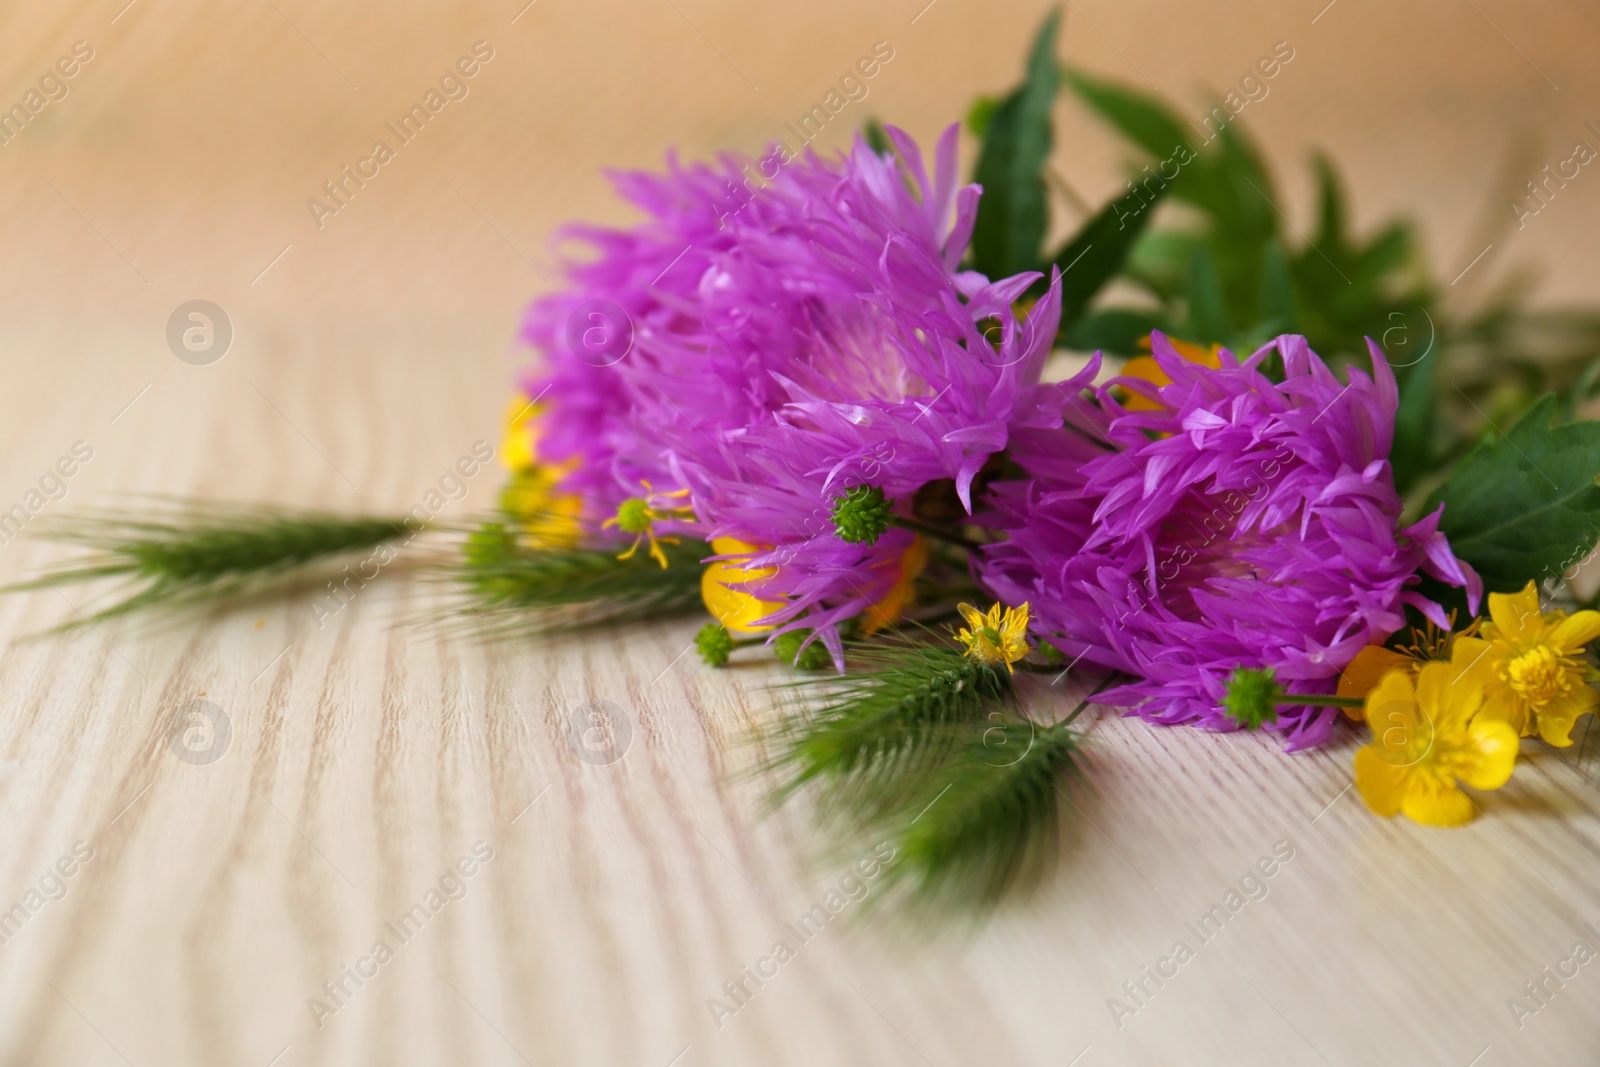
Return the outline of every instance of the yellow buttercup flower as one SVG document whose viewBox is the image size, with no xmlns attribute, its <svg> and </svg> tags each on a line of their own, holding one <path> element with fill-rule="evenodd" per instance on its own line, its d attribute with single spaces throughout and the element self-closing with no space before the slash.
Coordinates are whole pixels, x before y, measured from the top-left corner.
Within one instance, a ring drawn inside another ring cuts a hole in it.
<svg viewBox="0 0 1600 1067">
<path fill-rule="evenodd" d="M 966 656 L 987 666 L 1005 665 L 1009 673 L 1014 671 L 1012 664 L 1024 658 L 1029 650 L 1026 635 L 1030 607 L 1026 602 L 1018 608 L 1005 608 L 996 602 L 986 614 L 979 611 L 970 604 L 962 603 L 957 607 L 969 626 L 958 631 L 957 637 L 964 646 Z"/>
<path fill-rule="evenodd" d="M 1449 663 L 1436 662 L 1425 664 L 1415 676 L 1403 669 L 1389 670 L 1366 698 L 1365 712 L 1374 739 L 1355 754 L 1355 783 L 1369 809 L 1387 818 L 1401 812 L 1417 823 L 1444 826 L 1464 825 L 1474 818 L 1474 804 L 1457 783 L 1484 790 L 1497 789 L 1510 778 L 1518 751 L 1517 734 L 1507 722 L 1483 714 L 1485 695 L 1474 676 Z"/>
<path fill-rule="evenodd" d="M 524 544 L 532 548 L 575 548 L 582 539 L 583 503 L 577 495 L 556 489 L 558 477 L 544 467 L 536 466 L 514 474 L 501 493 L 501 509 L 518 520 L 517 529 Z"/>
<path fill-rule="evenodd" d="M 1484 715 L 1504 721 L 1524 737 L 1536 734 L 1555 747 L 1571 745 L 1571 731 L 1578 717 L 1600 707 L 1600 694 L 1589 683 L 1596 674 L 1583 657 L 1585 647 L 1600 635 L 1600 612 L 1585 609 L 1570 616 L 1561 611 L 1542 612 L 1535 583 L 1515 594 L 1491 593 L 1488 598 L 1490 619 L 1483 624 L 1481 638 L 1461 637 L 1454 645 L 1453 662 L 1474 675 L 1485 694 Z"/>
<path fill-rule="evenodd" d="M 1414 679 L 1425 662 L 1381 645 L 1369 645 L 1362 648 L 1341 673 L 1336 692 L 1338 697 L 1364 697 L 1371 693 L 1386 674 L 1392 670 L 1402 671 Z M 1358 721 L 1366 718 L 1364 707 L 1344 707 L 1345 714 Z"/>
<path fill-rule="evenodd" d="M 538 457 L 539 417 L 544 408 L 519 392 L 512 397 L 506 413 L 506 426 L 500 451 L 501 461 L 513 474 L 501 495 L 501 509 L 518 520 L 518 532 L 523 543 L 532 548 L 574 548 L 582 539 L 583 502 L 577 495 L 557 489 L 562 480 L 578 466 L 578 460 L 573 459 L 559 463 L 541 462 Z"/>
<path fill-rule="evenodd" d="M 1426 663 L 1433 661 L 1450 661 L 1455 639 L 1476 635 L 1480 624 L 1477 619 L 1459 632 L 1443 629 L 1428 621 L 1423 629 L 1412 628 L 1411 633 L 1412 643 L 1395 650 L 1378 644 L 1363 647 L 1341 673 L 1336 692 L 1339 697 L 1363 698 L 1369 694 L 1388 671 L 1394 669 L 1405 670 L 1414 679 Z M 1360 722 L 1365 716 L 1364 706 L 1346 706 L 1343 711 L 1351 718 Z M 1449 619 L 1453 625 L 1455 615 L 1453 611 Z"/>
<path fill-rule="evenodd" d="M 729 588 L 730 583 L 735 584 L 770 577 L 777 573 L 776 567 L 746 568 L 740 565 L 754 555 L 764 550 L 759 546 L 733 538 L 716 538 L 710 544 L 716 555 L 740 556 L 744 558 L 712 561 L 703 572 L 701 582 L 702 598 L 708 611 L 725 628 L 732 633 L 753 634 L 773 629 L 770 625 L 756 625 L 755 621 L 776 611 L 783 606 L 782 602 L 765 601 L 746 591 Z"/>
</svg>

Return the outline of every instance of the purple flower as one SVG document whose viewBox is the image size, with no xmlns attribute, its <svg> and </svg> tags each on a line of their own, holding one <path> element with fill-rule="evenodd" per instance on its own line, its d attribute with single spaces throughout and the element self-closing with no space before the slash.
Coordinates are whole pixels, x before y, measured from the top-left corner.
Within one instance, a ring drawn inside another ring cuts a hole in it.
<svg viewBox="0 0 1600 1067">
<path fill-rule="evenodd" d="M 811 628 L 838 655 L 835 623 L 865 613 L 870 624 L 898 616 L 926 550 L 915 537 L 893 529 L 871 546 L 845 543 L 832 531 L 831 499 L 860 484 L 877 485 L 905 511 L 920 488 L 944 479 L 967 512 L 979 471 L 1018 429 L 1060 427 L 1063 403 L 1081 386 L 1038 384 L 1059 320 L 1059 285 L 1055 278 L 1025 316 L 1013 308 L 1040 276 L 1031 273 L 997 281 L 959 268 L 975 219 L 979 187 L 957 188 L 956 127 L 941 137 L 931 178 L 914 141 L 891 128 L 896 153 L 880 157 L 859 139 L 848 156 L 830 160 L 778 150 L 759 160 L 684 167 L 670 160 L 667 174 L 619 177 L 620 191 L 648 214 L 645 223 L 625 231 L 584 230 L 599 258 L 571 269 L 572 290 L 533 305 L 525 334 L 548 361 L 523 387 L 543 404 L 537 458 L 548 463 L 578 462 L 560 486 L 590 502 L 585 517 L 596 526 L 647 479 L 658 492 L 686 488 L 697 520 L 674 527 L 699 537 L 743 542 L 755 553 L 733 553 L 741 570 L 764 575 L 739 584 L 740 591 L 783 606 L 765 621 L 783 628 Z M 608 308 L 618 309 L 631 336 L 626 346 L 604 331 Z M 581 329 L 600 308 L 594 348 L 574 342 L 574 315 Z"/>
<path fill-rule="evenodd" d="M 1064 431 L 1031 434 L 1014 442 L 1013 455 L 1035 478 L 998 487 L 995 521 L 1011 538 L 983 550 L 980 577 L 1005 603 L 1031 602 L 1037 631 L 1072 660 L 1125 672 L 1137 678 L 1101 696 L 1153 722 L 1231 728 L 1220 707 L 1229 674 L 1237 668 L 1272 668 L 1289 692 L 1331 693 L 1342 669 L 1365 644 L 1381 641 L 1402 626 L 1405 605 L 1444 625 L 1445 612 L 1416 589 L 1419 571 L 1467 590 L 1474 610 L 1481 590 L 1477 578 L 1438 531 L 1439 511 L 1404 529 L 1389 461 L 1398 392 L 1384 355 L 1369 340 L 1374 376 L 1352 368 L 1342 385 L 1301 336 L 1282 336 L 1242 362 L 1224 350 L 1220 370 L 1189 363 L 1158 333 L 1153 354 L 1170 385 L 1123 377 L 1114 383 L 1160 404 L 1156 410 L 1131 412 L 1101 389 L 1099 425 L 1108 446 L 1089 459 L 1089 438 Z M 1275 726 L 1296 749 L 1325 741 L 1337 716 L 1337 709 L 1300 707 L 1283 711 Z M 1275 351 L 1282 357 L 1286 380 L 1275 384 L 1257 369 Z"/>
</svg>

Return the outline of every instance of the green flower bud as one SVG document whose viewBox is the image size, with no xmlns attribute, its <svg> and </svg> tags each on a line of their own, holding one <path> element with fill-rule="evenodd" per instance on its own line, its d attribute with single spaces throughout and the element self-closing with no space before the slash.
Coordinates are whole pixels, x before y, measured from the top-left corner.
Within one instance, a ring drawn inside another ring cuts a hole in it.
<svg viewBox="0 0 1600 1067">
<path fill-rule="evenodd" d="M 881 487 L 864 485 L 854 487 L 842 496 L 834 498 L 831 514 L 838 537 L 847 542 L 874 545 L 888 527 L 892 514 L 892 503 L 886 500 Z"/>
<path fill-rule="evenodd" d="M 1230 676 L 1224 702 L 1225 714 L 1234 722 L 1248 731 L 1277 720 L 1277 705 L 1284 701 L 1285 695 L 1275 678 L 1275 671 L 1269 669 L 1237 669 Z"/>
<path fill-rule="evenodd" d="M 709 666 L 716 668 L 726 666 L 733 647 L 732 635 L 721 625 L 713 622 L 705 625 L 697 633 L 695 640 L 696 648 L 703 661 Z"/>
<path fill-rule="evenodd" d="M 802 650 L 801 645 L 813 632 L 808 629 L 785 632 L 777 636 L 772 643 L 778 659 L 802 669 L 815 670 L 823 668 L 831 662 L 831 658 L 822 642 L 814 642 Z"/>
<path fill-rule="evenodd" d="M 706 661 L 707 667 L 726 667 L 728 663 L 728 654 L 733 653 L 733 636 L 717 622 L 707 622 L 694 637 L 694 648 L 698 649 L 702 661 Z"/>
<path fill-rule="evenodd" d="M 616 517 L 617 526 L 625 533 L 638 535 L 646 533 L 651 529 L 653 516 L 647 501 L 642 498 L 628 498 L 619 505 Z"/>
</svg>

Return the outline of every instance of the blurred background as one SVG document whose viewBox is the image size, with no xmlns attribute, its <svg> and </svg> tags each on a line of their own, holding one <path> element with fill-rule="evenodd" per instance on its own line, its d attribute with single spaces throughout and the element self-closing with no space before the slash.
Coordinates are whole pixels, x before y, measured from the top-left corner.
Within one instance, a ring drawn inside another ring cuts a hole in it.
<svg viewBox="0 0 1600 1067">
<path fill-rule="evenodd" d="M 839 148 L 868 114 L 904 126 L 925 141 L 965 113 L 975 95 L 1011 87 L 1046 4 L 955 1 L 787 6 L 696 0 L 334 5 L 278 0 L 222 5 L 185 0 L 112 0 L 105 4 L 17 2 L 0 14 L 4 43 L 0 104 L 21 103 L 80 41 L 93 55 L 0 151 L 0 338 L 14 382 L 0 403 L 0 419 L 65 418 L 89 378 L 128 395 L 154 384 L 126 418 L 163 421 L 174 439 L 186 433 L 183 411 L 163 406 L 163 377 L 200 374 L 173 359 L 164 336 L 169 314 L 186 300 L 207 299 L 225 309 L 235 333 L 227 358 L 203 372 L 211 402 L 237 407 L 242 426 L 275 418 L 244 383 L 275 346 L 314 330 L 323 364 L 389 348 L 372 373 L 469 398 L 486 425 L 500 405 L 520 307 L 557 277 L 551 232 L 569 219 L 626 220 L 602 175 L 604 168 L 657 166 L 670 149 L 695 158 L 723 149 L 755 152 L 811 108 L 879 41 L 894 56 L 816 141 Z M 1414 216 L 1434 276 L 1454 279 L 1491 240 L 1494 246 L 1445 296 L 1472 298 L 1513 277 L 1545 303 L 1585 301 L 1600 253 L 1590 236 L 1600 195 L 1585 171 L 1519 231 L 1508 200 L 1583 139 L 1599 148 L 1596 68 L 1587 55 L 1600 23 L 1592 4 L 1465 0 L 1186 3 L 1086 2 L 1066 5 L 1062 56 L 1081 69 L 1160 95 L 1195 120 L 1284 41 L 1294 57 L 1238 117 L 1276 169 L 1283 212 L 1303 231 L 1313 224 L 1312 148 L 1327 150 L 1347 177 L 1358 233 L 1401 213 Z M 1067 93 L 1057 107 L 1059 174 L 1095 205 L 1121 189 L 1130 150 Z M 479 43 L 494 56 L 409 144 L 386 130 Z M 380 138 L 396 144 L 395 156 L 335 214 L 315 215 L 307 202 L 365 157 Z M 345 441 L 334 426 L 305 429 L 335 461 L 367 470 L 373 482 L 382 442 Z M 372 422 L 399 436 L 430 411 L 411 407 Z M 377 381 L 342 402 L 372 409 L 393 393 Z M 150 470 L 137 488 L 171 488 L 172 474 Z M 326 470 L 329 494 L 350 488 Z M 253 464 L 237 473 L 249 496 Z M 1063 233 L 1078 220 L 1058 210 Z"/>
</svg>

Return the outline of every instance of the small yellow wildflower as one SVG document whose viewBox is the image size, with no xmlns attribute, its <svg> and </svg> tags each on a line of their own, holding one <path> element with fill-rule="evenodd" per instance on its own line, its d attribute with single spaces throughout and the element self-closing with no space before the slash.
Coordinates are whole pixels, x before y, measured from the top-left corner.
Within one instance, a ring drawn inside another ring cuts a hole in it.
<svg viewBox="0 0 1600 1067">
<path fill-rule="evenodd" d="M 1366 698 L 1366 716 L 1373 733 L 1373 741 L 1359 750 L 1354 759 L 1355 783 L 1369 809 L 1387 818 L 1401 812 L 1417 823 L 1444 826 L 1461 826 L 1473 820 L 1475 803 L 1458 786 L 1458 781 L 1476 789 L 1497 789 L 1505 783 L 1512 773 L 1518 750 L 1517 734 L 1507 723 L 1479 712 L 1484 706 L 1484 689 L 1452 663 L 1432 662 L 1423 666 L 1414 678 L 1406 669 L 1389 670 Z"/>
<path fill-rule="evenodd" d="M 1009 672 L 1014 672 L 1012 664 L 1022 659 L 1029 651 L 1026 635 L 1030 607 L 1026 602 L 1018 608 L 1005 608 L 996 602 L 987 613 L 981 613 L 970 604 L 962 603 L 957 607 L 970 628 L 962 628 L 956 636 L 965 647 L 966 656 L 984 665 L 993 667 L 1003 663 Z"/>
<path fill-rule="evenodd" d="M 513 472 L 523 471 L 534 467 L 537 461 L 538 416 L 543 408 L 519 390 L 510 398 L 505 417 L 505 425 L 500 452 L 502 463 Z"/>
<path fill-rule="evenodd" d="M 582 538 L 583 501 L 575 494 L 559 490 L 558 485 L 579 465 L 576 458 L 559 463 L 543 462 L 538 459 L 539 417 L 544 408 L 519 392 L 513 396 L 506 413 L 506 427 L 500 451 L 501 461 L 513 474 L 500 495 L 501 509 L 517 519 L 520 540 L 530 548 L 568 548 L 576 546 Z"/>
<path fill-rule="evenodd" d="M 602 524 L 602 528 L 618 527 L 625 533 L 636 534 L 633 544 L 616 558 L 623 561 L 632 558 L 641 544 L 648 540 L 650 557 L 659 563 L 662 569 L 668 568 L 668 561 L 660 545 L 681 543 L 677 537 L 658 537 L 653 529 L 655 521 L 691 519 L 693 515 L 692 508 L 668 505 L 660 502 L 688 497 L 690 491 L 686 489 L 665 493 L 655 493 L 648 481 L 642 481 L 647 496 L 625 499 L 619 507 L 616 515 Z"/>
<path fill-rule="evenodd" d="M 1541 612 L 1536 585 L 1532 582 L 1517 594 L 1491 593 L 1488 598 L 1490 619 L 1482 625 L 1482 637 L 1457 639 L 1452 660 L 1473 675 L 1485 694 L 1484 716 L 1502 720 L 1523 736 L 1538 735 L 1549 744 L 1565 747 L 1571 744 L 1570 733 L 1578 717 L 1600 707 L 1600 693 L 1588 683 L 1596 675 L 1583 658 L 1585 646 L 1600 636 L 1600 612 L 1585 609 L 1570 616 L 1561 611 Z"/>
<path fill-rule="evenodd" d="M 774 567 L 748 569 L 740 565 L 752 556 L 762 551 L 761 547 L 732 538 L 716 538 L 710 544 L 716 555 L 741 556 L 745 558 L 712 561 L 703 572 L 701 583 L 702 598 L 710 614 L 731 633 L 752 634 L 772 629 L 771 625 L 755 625 L 755 621 L 776 611 L 783 606 L 782 602 L 765 601 L 746 591 L 729 588 L 729 584 L 736 584 L 774 576 L 778 570 Z"/>
</svg>

